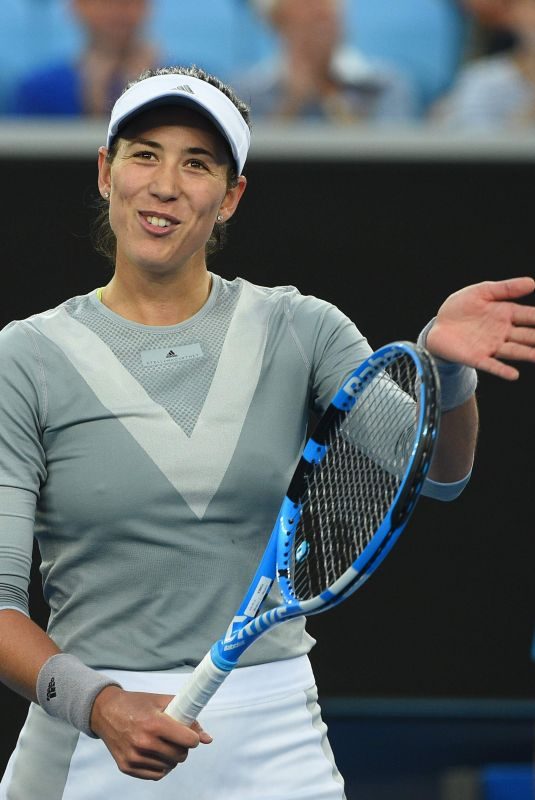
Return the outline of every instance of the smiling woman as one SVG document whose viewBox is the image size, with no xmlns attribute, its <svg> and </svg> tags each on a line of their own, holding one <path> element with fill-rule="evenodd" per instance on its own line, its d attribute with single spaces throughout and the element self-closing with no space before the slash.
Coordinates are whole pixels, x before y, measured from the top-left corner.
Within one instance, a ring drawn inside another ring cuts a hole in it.
<svg viewBox="0 0 535 800">
<path fill-rule="evenodd" d="M 224 226 L 236 209 L 247 183 L 241 172 L 250 140 L 248 109 L 225 84 L 196 67 L 180 70 L 181 76 L 190 79 L 186 86 L 177 85 L 176 72 L 166 69 L 145 73 L 127 89 L 115 108 L 110 122 L 107 147 L 99 148 L 99 188 L 106 201 L 98 218 L 95 238 L 97 249 L 114 263 L 115 275 L 106 289 L 105 304 L 114 309 L 114 298 L 123 291 L 117 286 L 135 266 L 152 272 L 162 285 L 198 268 L 206 270 L 206 258 L 223 246 Z M 169 240 L 156 246 L 156 238 Z M 155 91 L 147 97 L 153 86 Z"/>
<path fill-rule="evenodd" d="M 187 108 L 160 107 L 147 111 L 126 124 L 110 158 L 106 148 L 101 148 L 99 154 L 99 186 L 103 195 L 109 195 L 110 206 L 109 221 L 116 238 L 115 261 L 115 274 L 105 290 L 104 301 L 111 310 L 118 310 L 118 298 L 125 298 L 125 285 L 147 281 L 148 277 L 155 288 L 167 288 L 172 297 L 174 286 L 183 281 L 186 274 L 193 278 L 206 271 L 206 248 L 215 227 L 230 218 L 235 211 L 246 185 L 245 177 L 241 175 L 230 182 L 231 161 L 223 138 L 205 116 Z M 189 306 L 164 320 L 156 319 L 152 324 L 176 324 L 199 310 Z"/>
<path fill-rule="evenodd" d="M 262 796 L 284 800 L 343 800 L 345 791 L 328 744 L 308 654 L 314 643 L 302 619 L 284 623 L 253 645 L 204 711 L 201 724 L 183 725 L 163 712 L 214 641 L 227 629 L 253 575 L 303 445 L 310 412 L 321 415 L 338 388 L 371 351 L 366 339 L 336 307 L 288 286 L 268 288 L 238 278 L 229 282 L 208 271 L 206 258 L 215 234 L 237 210 L 247 183 L 243 171 L 250 139 L 247 109 L 228 87 L 200 70 L 179 68 L 145 75 L 126 89 L 113 108 L 106 145 L 100 148 L 98 185 L 105 204 L 108 252 L 116 269 L 108 285 L 7 327 L 0 333 L 0 679 L 34 703 L 0 786 L 0 799 L 93 800 L 97 798 L 243 800 Z M 503 358 L 535 360 L 535 309 L 516 304 L 513 299 L 534 290 L 531 278 L 470 286 L 448 298 L 422 336 L 441 361 L 443 412 L 441 434 L 424 492 L 443 500 L 457 496 L 468 480 L 476 438 L 475 365 L 508 379 L 519 374 Z M 46 634 L 28 618 L 28 587 L 33 536 L 42 555 L 43 592 L 51 611 Z"/>
</svg>

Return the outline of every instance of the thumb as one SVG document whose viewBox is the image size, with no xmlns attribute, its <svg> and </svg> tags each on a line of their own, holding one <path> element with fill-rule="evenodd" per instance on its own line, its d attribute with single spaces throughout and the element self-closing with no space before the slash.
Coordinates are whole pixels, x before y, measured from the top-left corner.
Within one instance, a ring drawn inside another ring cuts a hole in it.
<svg viewBox="0 0 535 800">
<path fill-rule="evenodd" d="M 522 297 L 532 293 L 535 289 L 535 282 L 533 278 L 529 277 L 519 277 L 517 278 L 512 278 L 499 281 L 488 281 L 486 285 L 493 299 L 514 299 Z"/>
<path fill-rule="evenodd" d="M 201 726 L 198 721 L 194 721 L 190 727 L 194 731 L 199 735 L 199 739 L 202 744 L 207 744 L 212 743 L 213 739 Z"/>
</svg>

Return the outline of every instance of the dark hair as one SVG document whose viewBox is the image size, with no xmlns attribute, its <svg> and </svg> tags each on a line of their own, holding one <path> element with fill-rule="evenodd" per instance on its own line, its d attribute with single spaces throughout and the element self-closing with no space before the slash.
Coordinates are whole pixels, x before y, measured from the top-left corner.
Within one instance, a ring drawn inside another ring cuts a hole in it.
<svg viewBox="0 0 535 800">
<path fill-rule="evenodd" d="M 175 74 L 185 75 L 205 81 L 219 90 L 234 104 L 250 129 L 251 128 L 250 113 L 249 107 L 236 95 L 232 88 L 215 76 L 208 73 L 200 67 L 193 65 L 188 67 L 175 66 L 156 69 L 148 69 L 141 73 L 139 77 L 126 86 L 123 93 L 137 83 L 148 78 L 162 75 Z M 97 214 L 92 227 L 92 239 L 96 251 L 103 256 L 115 266 L 117 242 L 109 221 L 109 203 L 99 196 L 96 201 Z M 206 257 L 210 256 L 222 249 L 226 240 L 226 223 L 216 223 L 206 245 Z M 234 160 L 227 142 L 230 159 L 230 164 L 227 177 L 227 188 L 231 188 L 237 185 L 238 176 Z M 117 136 L 109 149 L 107 156 L 107 162 L 112 163 L 117 153 L 119 137 Z"/>
</svg>

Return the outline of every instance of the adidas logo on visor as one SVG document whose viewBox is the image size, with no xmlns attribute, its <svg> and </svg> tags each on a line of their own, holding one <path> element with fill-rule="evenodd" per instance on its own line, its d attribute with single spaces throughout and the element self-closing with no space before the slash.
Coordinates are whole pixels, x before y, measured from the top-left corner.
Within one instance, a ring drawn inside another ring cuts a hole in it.
<svg viewBox="0 0 535 800">
<path fill-rule="evenodd" d="M 195 94 L 194 90 L 188 85 L 181 85 L 174 87 L 175 92 L 176 91 L 181 91 L 192 94 Z"/>
</svg>

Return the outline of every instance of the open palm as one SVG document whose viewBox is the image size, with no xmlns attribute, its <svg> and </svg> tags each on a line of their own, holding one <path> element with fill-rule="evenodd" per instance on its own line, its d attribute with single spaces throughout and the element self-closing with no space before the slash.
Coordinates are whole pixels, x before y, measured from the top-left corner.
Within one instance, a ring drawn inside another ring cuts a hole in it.
<svg viewBox="0 0 535 800">
<path fill-rule="evenodd" d="M 535 362 L 535 307 L 522 305 L 514 301 L 535 291 L 535 280 L 527 277 L 495 281 L 487 281 L 466 287 L 448 297 L 440 308 L 436 319 L 427 337 L 427 346 L 431 353 L 448 360 L 465 364 L 509 380 L 515 380 L 519 375 L 518 370 L 511 365 L 503 363 L 502 359 L 528 361 Z"/>
</svg>

